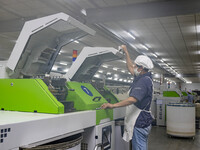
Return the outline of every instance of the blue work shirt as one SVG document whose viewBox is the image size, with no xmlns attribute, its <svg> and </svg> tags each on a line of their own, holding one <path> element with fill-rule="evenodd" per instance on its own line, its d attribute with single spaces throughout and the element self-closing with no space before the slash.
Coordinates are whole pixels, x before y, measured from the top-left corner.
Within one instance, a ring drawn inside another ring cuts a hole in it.
<svg viewBox="0 0 200 150">
<path fill-rule="evenodd" d="M 133 104 L 138 108 L 142 110 L 146 110 L 149 111 L 153 95 L 153 88 L 152 77 L 150 72 L 147 72 L 146 74 L 140 75 L 136 77 L 131 85 L 130 90 L 131 88 L 129 95 L 131 97 L 133 97 L 138 100 L 137 101 L 137 102 Z M 142 111 L 139 115 L 136 121 L 135 127 L 140 128 L 144 128 L 148 127 L 151 123 L 153 119 L 150 113 L 148 112 Z"/>
</svg>

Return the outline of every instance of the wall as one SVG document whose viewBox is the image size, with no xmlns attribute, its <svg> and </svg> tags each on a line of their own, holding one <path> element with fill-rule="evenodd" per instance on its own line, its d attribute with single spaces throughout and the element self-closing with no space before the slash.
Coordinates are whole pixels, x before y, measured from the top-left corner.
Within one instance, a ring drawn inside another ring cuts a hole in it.
<svg viewBox="0 0 200 150">
<path fill-rule="evenodd" d="M 181 90 L 184 90 L 184 92 L 186 88 L 186 91 L 193 90 L 197 90 L 195 89 L 200 90 L 200 83 L 193 83 L 189 84 L 185 83 L 182 83 L 181 86 Z"/>
</svg>

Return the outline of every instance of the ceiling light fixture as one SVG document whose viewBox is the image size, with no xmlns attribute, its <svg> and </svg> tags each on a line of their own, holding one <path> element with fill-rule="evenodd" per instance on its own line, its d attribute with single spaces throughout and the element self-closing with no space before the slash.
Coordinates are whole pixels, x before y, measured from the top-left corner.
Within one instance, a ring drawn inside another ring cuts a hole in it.
<svg viewBox="0 0 200 150">
<path fill-rule="evenodd" d="M 57 66 L 53 66 L 52 69 L 52 70 L 56 71 L 54 70 L 57 70 L 58 67 Z"/>
<path fill-rule="evenodd" d="M 87 13 L 85 9 L 83 9 L 80 11 L 83 15 L 87 16 Z"/>
<path fill-rule="evenodd" d="M 124 63 L 126 63 L 126 61 L 124 60 L 121 61 Z"/>
<path fill-rule="evenodd" d="M 159 74 L 155 74 L 154 76 L 155 78 L 159 78 L 161 76 Z"/>
<path fill-rule="evenodd" d="M 141 44 L 141 45 L 144 49 L 149 50 L 147 46 Z"/>
<path fill-rule="evenodd" d="M 131 33 L 127 32 L 128 35 L 135 40 L 136 39 Z"/>
<path fill-rule="evenodd" d="M 156 54 L 152 53 L 153 56 L 157 58 L 158 56 Z"/>
<path fill-rule="evenodd" d="M 95 74 L 94 77 L 99 78 L 101 76 L 99 74 Z"/>
<path fill-rule="evenodd" d="M 109 67 L 106 65 L 102 65 L 102 67 L 107 68 Z"/>
<path fill-rule="evenodd" d="M 102 73 L 103 73 L 103 70 L 100 70 L 97 72 Z"/>
<path fill-rule="evenodd" d="M 65 69 L 64 72 L 68 72 L 69 69 Z"/>
<path fill-rule="evenodd" d="M 79 43 L 79 41 L 77 40 L 73 41 L 76 43 Z"/>
<path fill-rule="evenodd" d="M 191 84 L 193 82 L 189 81 L 186 81 L 187 84 Z"/>
<path fill-rule="evenodd" d="M 63 62 L 60 62 L 61 65 L 65 65 L 66 67 L 67 63 Z"/>
</svg>

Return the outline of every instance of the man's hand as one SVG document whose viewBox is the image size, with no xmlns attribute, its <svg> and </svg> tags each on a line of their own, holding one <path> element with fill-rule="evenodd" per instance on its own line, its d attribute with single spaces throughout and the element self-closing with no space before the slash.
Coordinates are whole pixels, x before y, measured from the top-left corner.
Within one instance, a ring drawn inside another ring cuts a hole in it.
<svg viewBox="0 0 200 150">
<path fill-rule="evenodd" d="M 101 107 L 101 109 L 112 108 L 110 109 L 115 108 L 116 108 L 130 105 L 137 102 L 137 100 L 133 97 L 128 97 L 128 98 L 117 103 L 113 104 L 108 103 L 104 103 Z"/>
<path fill-rule="evenodd" d="M 133 75 L 134 75 L 134 66 L 131 59 L 130 58 L 129 53 L 127 49 L 126 45 L 121 45 L 121 47 L 125 54 L 126 58 L 126 65 L 129 72 Z"/>
<path fill-rule="evenodd" d="M 114 105 L 109 103 L 104 103 L 101 107 L 101 109 L 112 108 L 114 108 Z"/>
<path fill-rule="evenodd" d="M 128 53 L 128 51 L 126 45 L 121 45 L 122 50 L 126 53 Z"/>
</svg>

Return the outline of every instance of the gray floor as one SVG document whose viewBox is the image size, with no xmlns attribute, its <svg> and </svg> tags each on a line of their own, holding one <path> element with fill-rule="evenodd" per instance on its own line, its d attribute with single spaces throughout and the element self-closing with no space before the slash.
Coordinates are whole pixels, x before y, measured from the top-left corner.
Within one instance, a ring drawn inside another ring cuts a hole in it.
<svg viewBox="0 0 200 150">
<path fill-rule="evenodd" d="M 147 150 L 200 150 L 200 131 L 198 128 L 196 131 L 196 135 L 194 140 L 191 138 L 182 138 L 172 137 L 168 137 L 166 133 L 166 128 L 164 127 L 157 127 L 153 126 L 149 138 L 149 149 Z"/>
</svg>

